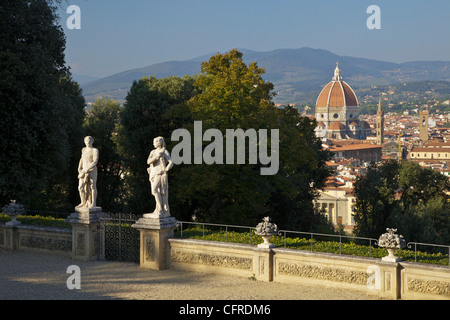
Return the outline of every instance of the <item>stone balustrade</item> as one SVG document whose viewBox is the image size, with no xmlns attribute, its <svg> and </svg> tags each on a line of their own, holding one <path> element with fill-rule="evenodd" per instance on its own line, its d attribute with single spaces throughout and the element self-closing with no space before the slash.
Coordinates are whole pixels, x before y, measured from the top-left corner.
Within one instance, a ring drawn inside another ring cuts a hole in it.
<svg viewBox="0 0 450 320">
<path fill-rule="evenodd" d="M 249 278 L 261 281 L 303 284 L 360 290 L 390 299 L 437 299 L 450 300 L 450 267 L 442 266 L 374 258 L 350 256 L 273 247 L 261 247 L 251 245 L 189 239 L 173 239 L 173 230 L 177 221 L 159 219 L 157 224 L 151 223 L 144 219 L 136 223 L 134 227 L 141 231 L 141 267 L 159 270 L 172 269 L 222 274 Z M 93 260 L 97 257 L 94 239 L 96 230 L 94 226 L 98 221 L 81 221 L 74 219 L 73 223 L 81 228 L 64 229 L 32 226 L 22 224 L 14 225 L 0 224 L 0 248 L 12 250 L 36 250 L 42 252 L 51 251 L 70 256 L 75 260 Z"/>
</svg>

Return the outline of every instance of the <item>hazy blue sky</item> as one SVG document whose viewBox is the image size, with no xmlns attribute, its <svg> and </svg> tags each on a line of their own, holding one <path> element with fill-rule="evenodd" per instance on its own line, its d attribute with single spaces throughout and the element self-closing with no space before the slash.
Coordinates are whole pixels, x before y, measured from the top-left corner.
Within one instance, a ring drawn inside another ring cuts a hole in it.
<svg viewBox="0 0 450 320">
<path fill-rule="evenodd" d="M 281 48 L 295 48 L 308 47 L 328 50 L 336 54 L 398 62 L 421 60 L 450 60 L 450 1 L 445 0 L 277 0 L 98 0 L 61 0 L 60 21 L 67 37 L 66 60 L 73 73 L 101 77 L 127 70 L 170 60 L 184 60 L 211 53 L 224 52 L 234 48 L 243 48 L 259 51 L 268 51 Z M 65 26 L 69 15 L 65 9 L 72 4 L 81 8 L 81 30 L 70 30 Z M 370 15 L 366 11 L 370 5 L 378 5 L 381 10 L 381 30 L 369 30 L 365 24 Z"/>
</svg>

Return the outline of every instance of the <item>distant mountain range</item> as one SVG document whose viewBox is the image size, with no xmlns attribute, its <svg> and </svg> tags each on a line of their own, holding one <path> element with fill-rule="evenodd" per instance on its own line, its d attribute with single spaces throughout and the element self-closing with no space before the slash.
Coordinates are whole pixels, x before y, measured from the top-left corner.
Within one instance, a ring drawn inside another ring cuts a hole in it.
<svg viewBox="0 0 450 320">
<path fill-rule="evenodd" d="M 77 74 L 72 74 L 73 79 L 79 83 L 79 85 L 82 85 L 92 81 L 98 80 L 99 78 L 89 76 L 85 75 Z"/>
<path fill-rule="evenodd" d="M 259 67 L 265 68 L 264 79 L 273 83 L 277 94 L 274 100 L 277 103 L 301 103 L 313 99 L 317 94 L 332 78 L 336 62 L 338 62 L 343 78 L 353 89 L 364 88 L 372 86 L 384 86 L 416 81 L 450 81 L 450 61 L 418 61 L 402 63 L 395 63 L 363 58 L 340 56 L 323 49 L 301 48 L 299 49 L 280 49 L 264 52 L 257 52 L 245 49 L 238 49 L 244 54 L 243 58 L 246 63 L 256 61 Z M 100 96 L 124 101 L 132 82 L 146 76 L 154 76 L 158 78 L 172 76 L 194 75 L 200 72 L 201 62 L 206 61 L 215 53 L 183 61 L 169 61 L 126 71 L 92 81 L 80 83 L 87 101 L 91 102 Z"/>
</svg>

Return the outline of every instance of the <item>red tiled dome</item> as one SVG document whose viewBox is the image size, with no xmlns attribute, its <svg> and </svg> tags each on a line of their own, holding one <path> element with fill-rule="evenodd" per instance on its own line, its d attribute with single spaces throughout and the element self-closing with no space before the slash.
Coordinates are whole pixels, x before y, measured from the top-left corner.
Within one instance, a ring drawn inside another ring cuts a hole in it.
<svg viewBox="0 0 450 320">
<path fill-rule="evenodd" d="M 337 121 L 332 122 L 329 126 L 328 129 L 329 130 L 343 130 L 347 129 L 344 127 L 346 126 L 341 123 Z"/>
<path fill-rule="evenodd" d="M 342 80 L 338 66 L 336 66 L 335 73 L 332 81 L 327 84 L 322 90 L 318 97 L 316 103 L 316 107 L 333 107 L 354 106 L 358 106 L 358 101 L 356 96 L 353 90 L 346 82 Z"/>
</svg>

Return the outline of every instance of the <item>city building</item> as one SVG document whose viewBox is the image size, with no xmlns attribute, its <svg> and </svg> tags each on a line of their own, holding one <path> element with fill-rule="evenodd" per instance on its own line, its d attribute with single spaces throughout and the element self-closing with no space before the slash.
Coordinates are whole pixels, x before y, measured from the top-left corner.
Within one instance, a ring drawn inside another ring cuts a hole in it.
<svg viewBox="0 0 450 320">
<path fill-rule="evenodd" d="M 450 161 L 450 143 L 429 141 L 429 142 L 421 144 L 420 146 L 413 146 L 408 154 L 408 159 L 414 161 L 418 163 L 422 166 L 428 166 L 434 168 L 447 168 Z"/>
<path fill-rule="evenodd" d="M 337 142 L 333 145 L 328 148 L 334 153 L 334 159 L 355 159 L 360 161 L 360 163 L 367 162 L 377 162 L 382 160 L 382 145 L 377 145 L 369 143 L 354 143 L 346 144 Z"/>
<path fill-rule="evenodd" d="M 392 159 L 406 159 L 416 162 L 422 166 L 431 168 L 450 178 L 450 118 L 449 114 L 433 108 L 433 104 L 428 100 L 426 104 L 418 105 L 402 113 L 393 112 L 394 103 L 390 103 L 385 93 L 381 93 L 376 114 L 361 114 L 358 99 L 352 88 L 342 78 L 338 63 L 331 81 L 324 86 L 317 98 L 314 117 L 317 123 L 315 131 L 316 135 L 321 138 L 323 148 L 330 150 L 335 156 L 326 164 L 333 168 L 334 173 L 325 182 L 325 186 L 319 192 L 319 196 L 313 201 L 316 208 L 325 215 L 336 228 L 341 228 L 348 233 L 354 229 L 353 207 L 355 200 L 353 189 L 358 177 L 365 174 L 371 162 L 376 162 Z M 367 101 L 368 96 L 362 96 L 362 101 Z M 376 97 L 370 96 L 371 102 Z M 400 101 L 401 105 L 408 101 Z"/>
<path fill-rule="evenodd" d="M 314 202 L 316 209 L 327 217 L 327 218 L 335 227 L 342 226 L 344 231 L 347 233 L 351 233 L 354 227 L 353 206 L 355 202 L 355 198 L 352 189 L 346 188 L 333 188 L 329 187 L 319 191 L 319 196 Z"/>
</svg>

